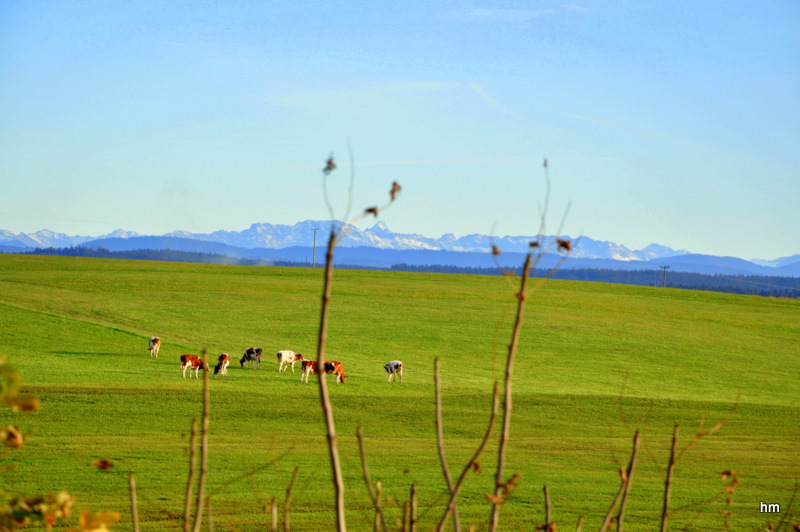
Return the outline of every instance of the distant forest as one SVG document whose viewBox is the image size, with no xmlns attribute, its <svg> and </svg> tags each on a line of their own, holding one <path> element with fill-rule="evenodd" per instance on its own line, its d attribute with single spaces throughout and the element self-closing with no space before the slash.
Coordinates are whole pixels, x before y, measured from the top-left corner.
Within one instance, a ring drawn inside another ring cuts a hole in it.
<svg viewBox="0 0 800 532">
<path fill-rule="evenodd" d="M 666 286 L 672 288 L 690 289 L 773 297 L 800 298 L 800 278 L 756 275 L 712 275 L 673 271 L 669 271 L 666 276 Z M 83 247 L 51 248 L 32 250 L 24 254 L 147 260 L 256 266 L 308 267 L 309 263 L 242 259 L 219 254 L 168 250 L 139 250 L 114 252 L 102 248 L 96 249 Z M 636 270 L 632 271 L 601 269 L 561 269 L 552 274 L 550 278 L 559 279 L 659 287 L 663 285 L 664 278 L 662 270 Z M 422 266 L 418 265 L 397 264 L 389 268 L 381 268 L 355 265 L 337 264 L 337 268 L 460 274 L 487 275 L 504 275 L 503 271 L 493 268 L 482 268 L 435 265 Z M 544 277 L 550 274 L 549 270 L 533 270 L 531 277 Z M 522 267 L 510 271 L 519 277 L 522 273 Z"/>
</svg>

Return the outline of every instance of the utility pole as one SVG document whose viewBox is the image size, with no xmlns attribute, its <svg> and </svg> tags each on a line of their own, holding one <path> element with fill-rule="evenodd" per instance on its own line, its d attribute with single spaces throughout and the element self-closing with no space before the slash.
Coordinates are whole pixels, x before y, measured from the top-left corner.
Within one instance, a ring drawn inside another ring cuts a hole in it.
<svg viewBox="0 0 800 532">
<path fill-rule="evenodd" d="M 671 267 L 667 265 L 664 266 L 660 266 L 660 267 L 663 271 L 663 286 L 665 289 L 666 285 L 666 277 L 667 269 L 669 269 Z"/>
<path fill-rule="evenodd" d="M 315 227 L 311 229 L 314 231 L 314 236 L 313 253 L 312 255 L 313 259 L 312 268 L 315 268 L 316 247 L 316 232 L 320 229 Z"/>
</svg>

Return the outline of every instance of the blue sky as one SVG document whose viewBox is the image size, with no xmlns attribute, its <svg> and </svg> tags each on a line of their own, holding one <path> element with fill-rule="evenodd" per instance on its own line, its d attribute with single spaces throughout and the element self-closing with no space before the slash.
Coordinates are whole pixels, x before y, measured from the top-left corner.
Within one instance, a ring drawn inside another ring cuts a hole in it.
<svg viewBox="0 0 800 532">
<path fill-rule="evenodd" d="M 760 1 L 377 2 L 194 2 L 5 1 L 0 7 L 0 226 L 13 232 L 47 229 L 70 234 L 99 235 L 120 228 L 150 234 L 185 231 L 242 230 L 257 222 L 284 224 L 329 217 L 322 194 L 322 167 L 331 152 L 340 164 L 328 185 L 335 216 L 343 217 L 347 198 L 349 138 L 356 164 L 354 206 L 382 204 L 394 179 L 404 187 L 401 198 L 380 217 L 394 231 L 437 237 L 445 233 L 536 234 L 545 187 L 542 159 L 548 158 L 551 186 L 549 229 L 554 232 L 571 201 L 564 232 L 641 248 L 653 242 L 698 253 L 768 259 L 800 253 L 800 3 Z"/>
</svg>

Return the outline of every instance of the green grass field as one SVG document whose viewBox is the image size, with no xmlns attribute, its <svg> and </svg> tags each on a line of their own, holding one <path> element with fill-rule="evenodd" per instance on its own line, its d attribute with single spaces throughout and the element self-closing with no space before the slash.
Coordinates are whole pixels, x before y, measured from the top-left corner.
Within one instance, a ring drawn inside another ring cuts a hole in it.
<svg viewBox="0 0 800 532">
<path fill-rule="evenodd" d="M 275 351 L 289 349 L 315 357 L 321 300 L 322 270 L 0 255 L 0 349 L 22 373 L 24 390 L 40 396 L 42 411 L 26 415 L 0 409 L 1 425 L 17 424 L 30 433 L 26 447 L 1 456 L 0 465 L 16 464 L 16 470 L 0 473 L 0 490 L 28 494 L 66 490 L 77 498 L 77 509 L 117 510 L 123 517 L 113 530 L 131 530 L 127 472 L 135 472 L 142 530 L 180 530 L 188 464 L 188 435 L 192 418 L 202 416 L 202 379 L 181 379 L 179 355 L 228 352 L 234 361 L 226 378 L 211 378 L 210 470 L 207 485 L 216 530 L 266 530 L 270 521 L 263 508 L 276 496 L 281 505 L 294 468 L 300 467 L 291 510 L 292 530 L 334 530 L 333 489 L 317 385 L 300 383 L 300 370 L 279 374 Z M 695 444 L 678 464 L 673 491 L 671 529 L 723 530 L 723 511 L 730 507 L 735 530 L 757 530 L 786 516 L 800 471 L 800 302 L 704 292 L 548 280 L 528 302 L 514 376 L 514 413 L 506 472 L 523 476 L 501 512 L 501 530 L 532 530 L 544 521 L 542 485 L 550 487 L 554 519 L 560 530 L 572 529 L 583 514 L 585 530 L 597 530 L 619 486 L 618 468 L 627 464 L 634 429 L 644 436 L 626 517 L 627 530 L 657 529 L 673 425 L 681 425 L 680 446 L 688 444 L 703 419 L 707 429 L 731 413 L 721 430 Z M 360 467 L 355 428 L 363 426 L 372 479 L 382 481 L 389 524 L 398 529 L 412 482 L 418 485 L 420 530 L 432 530 L 444 509 L 447 492 L 436 450 L 433 373 L 434 358 L 441 359 L 446 450 L 453 475 L 457 476 L 482 438 L 489 416 L 493 379 L 502 377 L 516 301 L 508 278 L 336 270 L 334 276 L 327 358 L 343 361 L 348 377 L 345 385 L 329 380 L 345 477 L 348 528 L 372 531 L 373 513 Z M 470 475 L 459 504 L 462 524 L 485 530 L 490 508 L 484 494 L 492 491 L 498 438 L 494 437 L 481 460 L 482 472 Z M 264 349 L 261 371 L 240 368 L 238 361 L 245 348 L 256 345 Z M 403 360 L 405 383 L 387 384 L 383 364 L 392 359 Z M 740 481 L 728 507 L 720 472 L 733 469 Z M 146 349 L 151 335 L 162 337 L 161 356 L 153 360 Z M 781 514 L 760 514 L 760 502 L 780 504 Z M 90 464 L 105 457 L 116 467 L 103 472 Z M 78 526 L 75 515 L 61 526 Z"/>
</svg>

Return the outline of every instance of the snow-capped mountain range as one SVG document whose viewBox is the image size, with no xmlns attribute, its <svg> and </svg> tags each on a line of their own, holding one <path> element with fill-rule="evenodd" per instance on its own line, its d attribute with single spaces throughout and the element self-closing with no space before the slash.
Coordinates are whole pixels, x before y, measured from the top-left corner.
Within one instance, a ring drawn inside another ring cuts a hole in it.
<svg viewBox="0 0 800 532">
<path fill-rule="evenodd" d="M 45 230 L 30 234 L 0 230 L 0 252 L 18 252 L 41 248 L 60 248 L 80 246 L 103 247 L 110 250 L 133 249 L 171 249 L 239 255 L 248 250 L 248 255 L 253 256 L 259 251 L 266 256 L 270 250 L 305 249 L 314 246 L 314 229 L 317 228 L 317 246 L 325 246 L 330 225 L 329 221 L 306 220 L 291 226 L 265 223 L 254 223 L 247 229 L 240 231 L 216 231 L 212 233 L 171 232 L 157 237 L 120 229 L 102 236 L 72 236 Z M 381 221 L 363 230 L 348 225 L 347 236 L 339 245 L 344 248 L 375 248 L 399 260 L 405 260 L 399 252 L 423 252 L 427 258 L 440 252 L 439 257 L 448 256 L 451 262 L 461 252 L 465 254 L 486 254 L 493 243 L 504 253 L 528 253 L 530 243 L 536 239 L 535 235 L 517 236 L 495 236 L 476 234 L 457 237 L 451 232 L 436 239 L 418 234 L 394 233 Z M 624 269 L 654 267 L 661 261 L 670 257 L 675 266 L 701 261 L 707 263 L 717 261 L 737 262 L 736 271 L 782 275 L 798 275 L 793 271 L 800 268 L 800 254 L 772 260 L 758 260 L 746 261 L 729 257 L 722 258 L 691 254 L 688 250 L 677 250 L 653 243 L 642 249 L 632 250 L 623 245 L 582 236 L 575 242 L 569 261 L 587 264 L 587 267 L 615 268 L 614 263 Z M 600 265 L 588 266 L 590 261 L 611 261 Z M 545 238 L 545 242 L 552 241 L 553 236 Z"/>
<path fill-rule="evenodd" d="M 341 247 L 373 247 L 381 249 L 480 252 L 487 252 L 493 243 L 505 252 L 527 252 L 529 245 L 536 237 L 531 235 L 493 237 L 476 233 L 457 238 L 452 232 L 437 238 L 427 237 L 419 234 L 393 233 L 383 221 L 363 231 L 355 226 L 349 226 L 346 239 L 341 242 Z M 331 222 L 306 220 L 292 226 L 257 223 L 242 231 L 218 231 L 211 233 L 193 233 L 186 231 L 175 231 L 160 236 L 220 243 L 246 249 L 264 248 L 271 249 L 312 246 L 314 242 L 314 228 L 318 228 L 318 246 L 325 243 Z M 0 245 L 7 247 L 29 248 L 74 247 L 100 240 L 123 239 L 146 236 L 135 232 L 120 229 L 102 236 L 72 236 L 43 229 L 35 233 L 14 233 L 0 229 Z M 623 245 L 581 237 L 571 254 L 576 258 L 597 258 L 628 261 L 646 260 L 688 254 L 687 250 L 674 250 L 665 246 L 652 244 L 640 250 L 631 250 Z"/>
</svg>

